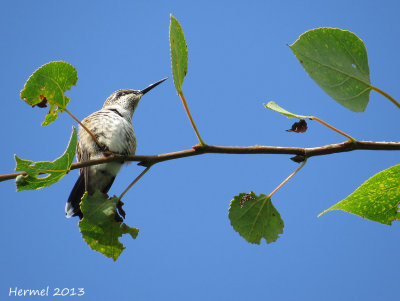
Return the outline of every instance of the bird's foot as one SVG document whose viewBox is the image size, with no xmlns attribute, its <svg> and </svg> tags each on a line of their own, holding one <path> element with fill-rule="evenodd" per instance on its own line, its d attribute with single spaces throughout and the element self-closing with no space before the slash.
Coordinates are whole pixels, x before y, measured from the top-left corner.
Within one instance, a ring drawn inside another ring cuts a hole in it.
<svg viewBox="0 0 400 301">
<path fill-rule="evenodd" d="M 102 153 L 104 157 L 108 157 L 114 154 L 113 152 L 106 150 L 108 151 L 103 151 Z"/>
</svg>

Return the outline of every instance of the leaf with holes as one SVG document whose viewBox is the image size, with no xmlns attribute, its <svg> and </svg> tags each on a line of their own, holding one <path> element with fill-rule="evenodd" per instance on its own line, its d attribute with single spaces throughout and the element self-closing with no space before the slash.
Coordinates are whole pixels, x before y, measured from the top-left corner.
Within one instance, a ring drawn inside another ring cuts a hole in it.
<svg viewBox="0 0 400 301">
<path fill-rule="evenodd" d="M 21 98 L 29 105 L 44 108 L 49 104 L 49 111 L 45 118 L 42 126 L 48 125 L 57 119 L 58 116 L 58 112 L 63 112 L 70 100 L 65 94 L 63 93 L 71 88 L 71 86 L 76 85 L 78 78 L 76 69 L 71 65 L 62 61 L 48 63 L 42 66 L 33 73 L 25 84 L 24 88 L 21 92 Z"/>
<path fill-rule="evenodd" d="M 119 239 L 124 234 L 129 234 L 134 239 L 138 236 L 139 229 L 132 227 L 130 227 L 123 223 L 121 218 L 117 213 L 117 206 L 118 198 L 115 196 L 109 199 L 105 198 L 101 192 L 97 191 L 92 195 L 88 195 L 86 192 L 82 199 L 80 207 L 83 214 L 83 218 L 79 223 L 80 230 L 85 241 L 91 248 L 116 261 L 117 259 L 125 248 Z"/>
<path fill-rule="evenodd" d="M 173 78 L 176 89 L 179 95 L 182 93 L 182 85 L 185 77 L 187 73 L 188 65 L 188 53 L 187 46 L 182 28 L 177 19 L 171 14 L 170 17 L 170 36 L 169 34 L 170 41 L 170 45 L 171 59 Z"/>
<path fill-rule="evenodd" d="M 70 171 L 71 165 L 74 159 L 77 142 L 77 133 L 75 127 L 73 127 L 73 131 L 67 148 L 63 155 L 54 161 L 52 162 L 47 161 L 39 162 L 35 162 L 28 160 L 24 160 L 15 155 L 16 165 L 15 171 L 24 171 L 28 174 L 25 176 L 20 176 L 16 179 L 17 191 L 37 189 L 49 186 L 57 182 L 66 174 Z"/>
<path fill-rule="evenodd" d="M 253 192 L 249 193 L 241 193 L 235 197 L 231 202 L 229 210 L 229 218 L 234 229 L 244 238 L 251 243 L 260 244 L 262 237 L 269 243 L 276 241 L 281 233 L 283 233 L 284 224 L 279 213 L 273 205 L 270 198 L 266 195 L 262 194 L 258 196 Z"/>
<path fill-rule="evenodd" d="M 399 209 L 400 201 L 400 164 L 399 164 L 378 173 L 370 178 L 346 198 L 320 214 L 319 216 L 331 210 L 341 210 L 349 212 L 380 223 L 390 225 L 392 221 L 400 219 Z"/>
<path fill-rule="evenodd" d="M 367 53 L 364 43 L 352 32 L 334 28 L 318 28 L 306 32 L 301 35 L 298 40 L 289 46 L 311 78 L 328 94 L 339 103 L 349 109 L 356 112 L 364 112 L 369 102 L 369 95 L 372 88 L 370 81 L 370 77 Z"/>
</svg>

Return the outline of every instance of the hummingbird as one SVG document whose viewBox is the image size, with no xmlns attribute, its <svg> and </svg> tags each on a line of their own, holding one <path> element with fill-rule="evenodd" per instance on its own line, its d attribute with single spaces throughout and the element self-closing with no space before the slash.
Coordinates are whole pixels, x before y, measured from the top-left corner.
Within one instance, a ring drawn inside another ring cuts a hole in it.
<svg viewBox="0 0 400 301">
<path fill-rule="evenodd" d="M 108 153 L 112 153 L 122 155 L 135 155 L 137 143 L 136 136 L 132 124 L 132 117 L 142 96 L 166 80 L 167 77 L 150 85 L 146 88 L 142 90 L 121 89 L 114 92 L 107 98 L 101 110 L 95 112 L 83 119 L 82 123 L 97 139 L 101 146 L 92 137 L 83 127 L 79 126 L 79 137 L 76 150 L 77 161 L 81 162 L 103 157 Z M 67 218 L 78 216 L 82 219 L 83 215 L 80 209 L 80 201 L 86 190 L 91 195 L 97 190 L 105 194 L 109 191 L 123 163 L 119 162 L 112 162 L 88 167 L 80 169 L 79 177 L 74 186 L 66 203 L 65 210 Z"/>
</svg>

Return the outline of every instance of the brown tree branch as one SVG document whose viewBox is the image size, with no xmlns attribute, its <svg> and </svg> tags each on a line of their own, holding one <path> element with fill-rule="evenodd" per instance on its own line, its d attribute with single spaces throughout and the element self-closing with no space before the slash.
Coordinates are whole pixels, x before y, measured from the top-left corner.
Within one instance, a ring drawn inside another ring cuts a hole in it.
<svg viewBox="0 0 400 301">
<path fill-rule="evenodd" d="M 130 161 L 140 162 L 137 164 L 147 167 L 165 161 L 194 156 L 209 153 L 232 154 L 284 154 L 295 155 L 299 162 L 307 158 L 318 156 L 352 151 L 357 150 L 400 150 L 400 142 L 385 142 L 363 141 L 348 141 L 337 144 L 333 144 L 310 148 L 296 147 L 263 146 L 259 145 L 244 147 L 218 146 L 206 145 L 197 145 L 190 149 L 174 152 L 155 155 L 142 155 L 124 156 L 115 154 L 106 157 L 83 162 L 75 163 L 71 164 L 71 170 L 99 164 L 117 161 L 123 162 Z M 16 178 L 19 175 L 26 175 L 25 171 L 16 173 L 0 175 L 0 182 Z"/>
</svg>

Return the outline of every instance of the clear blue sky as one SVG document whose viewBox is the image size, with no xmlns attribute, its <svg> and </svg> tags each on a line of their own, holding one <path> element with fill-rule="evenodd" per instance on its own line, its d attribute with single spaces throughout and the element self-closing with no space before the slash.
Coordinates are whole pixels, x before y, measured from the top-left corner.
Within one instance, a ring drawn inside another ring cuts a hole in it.
<svg viewBox="0 0 400 301">
<path fill-rule="evenodd" d="M 187 149 L 197 142 L 173 85 L 170 65 L 168 32 L 170 12 L 177 17 L 184 29 L 189 49 L 189 69 L 183 88 L 194 118 L 205 141 L 217 145 L 246 145 L 315 146 L 344 141 L 342 137 L 310 121 L 307 134 L 286 133 L 292 121 L 263 108 L 262 104 L 272 100 L 298 114 L 315 115 L 361 140 L 399 141 L 399 111 L 387 100 L 372 91 L 370 103 L 365 113 L 353 113 L 333 101 L 307 75 L 286 44 L 292 43 L 306 30 L 323 26 L 344 28 L 355 33 L 365 42 L 369 57 L 372 83 L 400 99 L 399 68 L 400 7 L 397 1 L 248 1 L 166 1 L 1 1 L 0 46 L 2 106 L 0 128 L 2 140 L 0 173 L 11 173 L 15 166 L 14 155 L 33 160 L 54 160 L 65 150 L 74 121 L 65 113 L 52 125 L 41 128 L 45 111 L 29 107 L 18 97 L 28 76 L 48 61 L 65 60 L 78 69 L 79 83 L 66 94 L 72 99 L 68 108 L 81 119 L 100 108 L 108 95 L 120 88 L 140 89 L 166 76 L 171 78 L 144 97 L 133 119 L 138 141 L 138 154 L 148 155 Z M 231 228 L 227 209 L 233 196 L 241 192 L 269 193 L 298 166 L 286 156 L 207 155 L 166 162 L 155 166 L 126 196 L 127 224 L 141 228 L 137 240 L 122 238 L 126 248 L 117 263 L 90 249 L 81 238 L 76 220 L 64 218 L 64 204 L 79 173 L 73 171 L 54 186 L 37 191 L 16 192 L 13 181 L 0 183 L 2 207 L 0 225 L 2 240 L 0 266 L 0 300 L 7 300 L 9 288 L 85 288 L 85 300 L 381 300 L 398 298 L 400 230 L 399 225 L 385 226 L 342 212 L 331 212 L 317 219 L 319 213 L 347 196 L 370 176 L 399 162 L 400 152 L 360 151 L 311 159 L 299 174 L 274 196 L 273 201 L 285 223 L 284 232 L 275 244 L 250 245 Z M 142 169 L 132 164 L 122 170 L 111 191 L 118 195 Z"/>
</svg>

